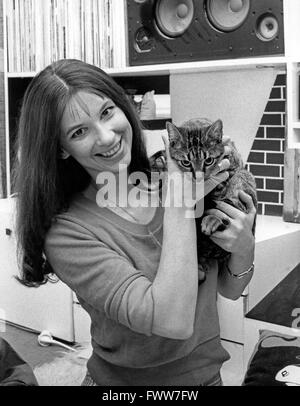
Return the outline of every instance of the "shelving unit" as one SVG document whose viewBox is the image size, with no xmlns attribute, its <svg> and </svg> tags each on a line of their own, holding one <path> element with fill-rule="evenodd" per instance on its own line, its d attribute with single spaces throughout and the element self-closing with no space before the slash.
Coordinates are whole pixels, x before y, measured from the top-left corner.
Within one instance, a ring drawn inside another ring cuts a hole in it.
<svg viewBox="0 0 300 406">
<path fill-rule="evenodd" d="M 300 16 L 300 3 L 296 0 L 283 0 L 284 16 L 285 55 L 280 56 L 274 56 L 247 58 L 230 59 L 162 64 L 139 66 L 127 66 L 116 68 L 110 68 L 104 69 L 122 83 L 126 82 L 126 78 L 136 78 L 142 81 L 144 77 L 153 77 L 157 76 L 164 77 L 160 82 L 160 86 L 167 87 L 169 83 L 169 79 L 170 75 L 183 72 L 198 73 L 217 71 L 229 71 L 233 69 L 258 69 L 268 67 L 273 67 L 287 74 L 287 121 L 286 125 L 287 133 L 287 148 L 300 148 L 299 90 L 299 73 L 300 51 L 297 41 L 300 34 L 300 30 L 297 16 Z M 11 157 L 10 146 L 12 139 L 10 128 L 12 120 L 8 103 L 14 82 L 20 83 L 20 80 L 32 78 L 37 72 L 7 72 L 6 25 L 6 21 L 4 17 L 4 85 L 5 95 L 4 99 L 5 107 L 6 154 L 6 172 L 7 196 L 11 193 L 10 185 L 11 181 L 10 177 Z M 2 0 L 5 14 L 7 0 Z M 159 88 L 155 90 L 159 93 L 163 93 Z"/>
<path fill-rule="evenodd" d="M 282 56 L 269 56 L 267 57 L 250 58 L 240 59 L 232 59 L 212 61 L 208 61 L 188 62 L 161 64 L 138 66 L 127 66 L 123 68 L 106 68 L 105 71 L 112 76 L 120 76 L 124 77 L 129 76 L 136 76 L 169 75 L 172 73 L 179 73 L 183 71 L 197 72 L 201 71 L 203 72 L 212 71 L 229 70 L 233 68 L 243 69 L 254 68 L 258 68 L 277 66 L 280 68 L 285 68 L 286 62 L 286 57 Z M 37 72 L 7 72 L 7 78 L 30 77 L 34 77 Z"/>
<path fill-rule="evenodd" d="M 299 22 L 300 10 L 300 2 L 294 0 L 290 1 L 286 0 L 283 2 L 284 20 L 285 53 L 287 76 L 287 146 L 291 149 L 300 149 L 300 132 L 299 125 L 300 121 L 299 108 L 299 102 L 300 94 L 299 90 L 300 54 L 299 40 L 300 30 Z"/>
<path fill-rule="evenodd" d="M 287 61 L 287 87 L 289 90 L 287 93 L 288 117 L 287 123 L 288 139 L 288 148 L 300 148 L 300 124 L 299 101 L 299 84 L 300 66 L 298 62 L 293 62 Z"/>
</svg>

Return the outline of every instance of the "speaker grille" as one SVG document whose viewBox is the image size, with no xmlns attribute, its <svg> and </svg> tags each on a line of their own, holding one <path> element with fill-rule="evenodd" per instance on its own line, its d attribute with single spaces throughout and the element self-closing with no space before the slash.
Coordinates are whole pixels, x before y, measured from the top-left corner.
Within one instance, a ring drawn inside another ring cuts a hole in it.
<svg viewBox="0 0 300 406">
<path fill-rule="evenodd" d="M 278 35 L 279 31 L 279 24 L 277 18 L 273 15 L 269 13 L 265 14 L 263 14 L 258 20 L 256 31 L 257 37 L 263 41 L 271 41 Z"/>
<path fill-rule="evenodd" d="M 165 36 L 173 38 L 180 36 L 189 28 L 193 20 L 194 14 L 194 7 L 193 0 L 160 0 L 156 2 L 155 13 L 155 20 L 158 28 Z"/>
<path fill-rule="evenodd" d="M 240 27 L 246 20 L 250 9 L 250 0 L 207 0 L 207 6 L 206 4 L 207 14 L 208 18 L 210 22 L 216 29 L 224 32 L 228 32 L 233 31 Z"/>
</svg>

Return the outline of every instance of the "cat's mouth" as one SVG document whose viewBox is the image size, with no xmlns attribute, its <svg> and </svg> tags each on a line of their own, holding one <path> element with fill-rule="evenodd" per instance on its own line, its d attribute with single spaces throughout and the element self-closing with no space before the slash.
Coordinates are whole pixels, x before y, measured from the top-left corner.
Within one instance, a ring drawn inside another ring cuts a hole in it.
<svg viewBox="0 0 300 406">
<path fill-rule="evenodd" d="M 192 170 L 193 180 L 197 183 L 198 183 L 202 182 L 206 180 L 205 175 L 206 174 L 202 171 L 198 171 L 196 172 L 193 168 Z"/>
</svg>

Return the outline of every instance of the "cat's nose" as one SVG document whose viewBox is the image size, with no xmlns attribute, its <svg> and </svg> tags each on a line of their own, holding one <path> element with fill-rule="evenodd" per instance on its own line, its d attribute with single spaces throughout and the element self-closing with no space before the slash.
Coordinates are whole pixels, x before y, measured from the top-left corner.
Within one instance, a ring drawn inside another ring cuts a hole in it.
<svg viewBox="0 0 300 406">
<path fill-rule="evenodd" d="M 204 181 L 204 175 L 203 171 L 195 171 L 193 175 L 195 176 L 193 176 L 196 182 L 199 183 L 202 181 Z"/>
</svg>

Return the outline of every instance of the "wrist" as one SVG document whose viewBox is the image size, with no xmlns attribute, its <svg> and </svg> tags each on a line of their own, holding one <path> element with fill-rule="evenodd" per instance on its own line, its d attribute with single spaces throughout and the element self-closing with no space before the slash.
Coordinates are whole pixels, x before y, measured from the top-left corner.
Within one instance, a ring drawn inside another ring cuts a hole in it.
<svg viewBox="0 0 300 406">
<path fill-rule="evenodd" d="M 226 261 L 225 267 L 227 272 L 231 277 L 239 279 L 246 277 L 248 275 L 253 274 L 254 270 L 254 263 L 251 264 L 247 269 L 237 273 L 231 271 L 230 267 L 229 266 Z"/>
<path fill-rule="evenodd" d="M 188 209 L 184 207 L 172 207 L 166 206 L 164 212 L 165 210 L 165 214 L 166 218 L 172 218 L 174 223 L 174 221 L 176 221 L 180 224 L 185 219 L 192 220 L 190 219 L 195 219 L 195 213 L 194 209 Z"/>
</svg>

